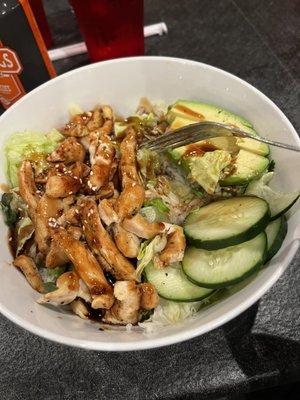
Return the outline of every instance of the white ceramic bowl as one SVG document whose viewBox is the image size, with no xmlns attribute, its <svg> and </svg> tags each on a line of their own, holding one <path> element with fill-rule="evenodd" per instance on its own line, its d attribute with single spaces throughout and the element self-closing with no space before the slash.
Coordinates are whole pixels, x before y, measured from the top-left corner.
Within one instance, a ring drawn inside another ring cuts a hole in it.
<svg viewBox="0 0 300 400">
<path fill-rule="evenodd" d="M 50 81 L 34 90 L 19 101 L 0 117 L 0 147 L 12 132 L 29 129 L 46 131 L 50 128 L 60 126 L 68 119 L 67 107 L 72 101 L 86 110 L 101 102 L 111 104 L 118 113 L 127 115 L 133 112 L 141 96 L 146 96 L 152 100 L 163 100 L 168 104 L 179 98 L 196 99 L 209 103 L 214 103 L 243 116 L 251 121 L 259 132 L 275 140 L 280 140 L 300 145 L 300 141 L 292 125 L 275 104 L 259 91 L 244 81 L 222 70 L 197 62 L 173 58 L 157 57 L 142 57 L 113 60 L 90 65 L 70 72 Z M 199 313 L 197 318 L 187 323 L 182 323 L 164 328 L 155 334 L 148 337 L 140 331 L 126 332 L 125 329 L 109 331 L 99 331 L 96 324 L 84 321 L 73 315 L 39 305 L 35 301 L 38 296 L 30 287 L 23 276 L 10 264 L 11 258 L 6 242 L 7 230 L 1 218 L 0 227 L 2 239 L 0 247 L 0 311 L 11 320 L 22 327 L 43 337 L 62 343 L 88 349 L 112 351 L 134 350 L 158 347 L 186 340 L 209 331 L 225 323 L 245 310 L 260 298 L 277 280 L 288 266 L 298 248 L 297 223 L 300 219 L 297 212 L 290 218 L 288 235 L 280 251 L 267 268 L 264 268 L 250 284 L 229 298 Z M 293 171 L 300 171 L 300 158 L 298 154 L 273 148 L 272 156 L 276 161 L 277 179 L 284 190 L 298 189 L 298 176 Z M 0 182 L 5 182 L 3 151 L 1 152 L 0 165 Z"/>
</svg>

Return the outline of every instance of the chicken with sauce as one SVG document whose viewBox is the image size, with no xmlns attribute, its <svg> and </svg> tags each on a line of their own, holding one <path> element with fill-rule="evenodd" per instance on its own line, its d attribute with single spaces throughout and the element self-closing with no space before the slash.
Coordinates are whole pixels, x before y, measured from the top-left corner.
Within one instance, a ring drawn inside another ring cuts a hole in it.
<svg viewBox="0 0 300 400">
<path fill-rule="evenodd" d="M 143 131 L 142 124 L 129 124 L 119 137 L 115 131 L 115 117 L 111 107 L 104 105 L 93 110 L 72 116 L 70 120 L 60 131 L 62 138 L 57 144 L 56 148 L 46 156 L 42 173 L 30 159 L 25 157 L 20 165 L 18 175 L 18 188 L 11 191 L 23 202 L 26 216 L 34 225 L 34 234 L 25 239 L 25 244 L 15 257 L 14 264 L 24 275 L 30 285 L 43 295 L 37 300 L 40 305 L 49 303 L 58 306 L 68 306 L 79 318 L 87 319 L 98 310 L 99 319 L 108 324 L 136 324 L 141 320 L 143 312 L 155 309 L 159 303 L 159 298 L 156 288 L 149 282 L 142 282 L 136 271 L 140 251 L 146 240 L 150 240 L 160 235 L 166 235 L 166 247 L 153 257 L 159 269 L 182 260 L 185 247 L 185 240 L 182 227 L 157 220 L 150 221 L 143 212 L 146 203 L 147 179 L 143 176 L 137 155 L 139 142 L 145 133 L 149 134 L 149 127 Z M 16 229 L 11 227 L 12 237 L 17 235 Z M 25 219 L 24 214 L 18 214 L 19 221 Z M 168 127 L 164 121 L 163 126 Z"/>
</svg>

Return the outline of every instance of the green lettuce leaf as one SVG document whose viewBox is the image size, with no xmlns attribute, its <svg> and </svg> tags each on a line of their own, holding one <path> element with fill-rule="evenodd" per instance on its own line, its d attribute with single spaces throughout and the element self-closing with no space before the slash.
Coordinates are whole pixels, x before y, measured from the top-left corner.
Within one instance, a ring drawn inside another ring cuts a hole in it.
<svg viewBox="0 0 300 400">
<path fill-rule="evenodd" d="M 141 245 L 139 253 L 137 258 L 138 262 L 136 272 L 138 279 L 140 279 L 143 271 L 146 266 L 152 261 L 155 255 L 156 254 L 160 252 L 165 248 L 167 241 L 165 233 L 160 235 L 157 235 L 154 239 L 145 241 Z"/>
<path fill-rule="evenodd" d="M 0 204 L 3 213 L 4 219 L 5 224 L 10 227 L 13 227 L 17 221 L 19 216 L 19 210 L 12 207 L 13 194 L 11 193 L 4 193 L 2 196 Z"/>
<path fill-rule="evenodd" d="M 46 156 L 50 153 L 57 147 L 59 142 L 65 138 L 56 130 L 54 129 L 47 134 L 31 131 L 17 132 L 11 135 L 7 140 L 5 144 L 4 150 L 6 157 L 6 171 L 7 177 L 12 187 L 18 187 L 18 172 L 21 162 L 25 159 L 29 160 L 33 162 L 38 173 L 43 171 L 47 166 Z"/>
<path fill-rule="evenodd" d="M 284 193 L 286 192 L 277 191 L 268 186 L 269 183 L 274 176 L 274 172 L 269 172 L 265 174 L 259 179 L 251 181 L 247 187 L 245 194 L 249 195 L 253 195 L 261 198 L 265 200 L 269 205 L 271 213 L 271 218 L 281 213 L 282 210 L 287 209 L 296 202 L 300 195 L 300 191 L 290 192 Z"/>
<path fill-rule="evenodd" d="M 190 174 L 191 178 L 195 181 L 209 194 L 213 194 L 217 186 L 219 181 L 222 177 L 222 172 L 231 162 L 231 156 L 229 152 L 224 150 L 216 150 L 212 152 L 207 152 L 201 157 L 192 157 L 188 159 L 188 163 L 190 170 Z"/>
<path fill-rule="evenodd" d="M 70 116 L 76 116 L 74 115 L 82 114 L 84 112 L 78 104 L 74 103 L 70 103 L 68 106 L 68 109 Z"/>
<path fill-rule="evenodd" d="M 67 267 L 68 266 L 63 266 L 61 267 L 51 268 L 47 268 L 43 267 L 39 269 L 40 274 L 44 283 L 45 288 L 46 292 L 55 290 L 56 288 L 56 282 L 59 277 L 60 276 L 66 271 Z"/>
<path fill-rule="evenodd" d="M 44 293 L 47 293 L 57 290 L 57 287 L 55 283 L 53 282 L 44 282 Z"/>
<path fill-rule="evenodd" d="M 35 229 L 32 221 L 29 217 L 25 217 L 18 221 L 17 226 L 17 246 L 16 255 L 18 255 L 23 248 L 26 242 L 31 238 L 33 234 Z"/>
<path fill-rule="evenodd" d="M 170 208 L 166 206 L 162 199 L 160 198 L 154 198 L 150 200 L 147 200 L 144 204 L 144 206 L 152 206 L 157 209 L 160 213 L 168 213 L 170 210 Z"/>
</svg>

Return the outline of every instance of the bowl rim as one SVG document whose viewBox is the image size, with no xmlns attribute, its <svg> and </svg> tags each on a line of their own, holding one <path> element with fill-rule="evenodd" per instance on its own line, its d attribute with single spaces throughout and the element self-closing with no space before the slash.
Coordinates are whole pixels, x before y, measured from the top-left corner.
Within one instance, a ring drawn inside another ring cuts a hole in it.
<svg viewBox="0 0 300 400">
<path fill-rule="evenodd" d="M 92 340 L 71 338 L 64 335 L 50 332 L 47 330 L 39 327 L 23 318 L 17 316 L 0 302 L 0 311 L 3 315 L 16 324 L 24 329 L 41 337 L 62 344 L 82 348 L 87 350 L 106 351 L 126 351 L 143 350 L 170 345 L 188 340 L 201 335 L 215 329 L 234 318 L 250 307 L 264 295 L 275 283 L 283 273 L 294 257 L 299 247 L 299 240 L 293 240 L 290 245 L 286 257 L 286 266 L 281 268 L 275 273 L 259 288 L 235 307 L 227 311 L 223 314 L 213 320 L 187 330 L 171 334 L 161 338 L 153 338 L 149 335 L 141 342 L 134 341 L 130 342 L 100 342 Z M 0 116 L 0 123 L 23 102 L 40 91 L 58 81 L 66 79 L 70 76 L 84 70 L 91 70 L 99 68 L 99 66 L 120 63 L 160 61 L 165 61 L 198 66 L 218 72 L 231 78 L 252 91 L 275 109 L 279 114 L 296 141 L 300 144 L 300 139 L 290 121 L 274 102 L 259 90 L 246 81 L 222 69 L 202 62 L 182 58 L 159 56 L 139 56 L 114 59 L 86 65 L 67 72 L 52 79 L 39 86 L 24 96 L 14 104 Z"/>
</svg>

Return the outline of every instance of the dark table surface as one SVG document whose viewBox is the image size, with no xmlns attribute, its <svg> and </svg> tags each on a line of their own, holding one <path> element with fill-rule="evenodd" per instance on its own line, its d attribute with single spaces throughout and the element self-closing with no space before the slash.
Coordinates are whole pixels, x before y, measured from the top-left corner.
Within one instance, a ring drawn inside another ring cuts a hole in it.
<svg viewBox="0 0 300 400">
<path fill-rule="evenodd" d="M 63 399 L 82 400 L 103 399 L 206 399 L 249 398 L 247 393 L 300 380 L 300 289 L 299 252 L 291 265 L 273 288 L 256 304 L 237 318 L 218 329 L 187 342 L 155 350 L 126 353 L 105 353 L 89 352 L 52 343 L 26 332 L 0 315 L 0 356 L 1 362 L 0 385 L 0 399 L 11 400 L 23 399 L 46 400 Z M 145 0 L 145 24 L 166 21 L 169 31 L 167 36 L 146 38 L 146 54 L 173 56 L 193 59 L 220 67 L 244 79 L 262 91 L 280 107 L 299 131 L 300 126 L 299 113 L 299 27 L 300 3 L 295 0 L 179 0 Z M 45 4 L 57 46 L 74 43 L 80 39 L 75 20 L 65 1 L 46 0 Z M 85 54 L 54 63 L 58 74 L 85 64 L 89 61 Z M 278 388 L 277 395 L 273 392 L 271 399 L 287 397 L 287 392 Z M 297 397 L 297 387 L 293 385 L 293 399 Z"/>
</svg>

